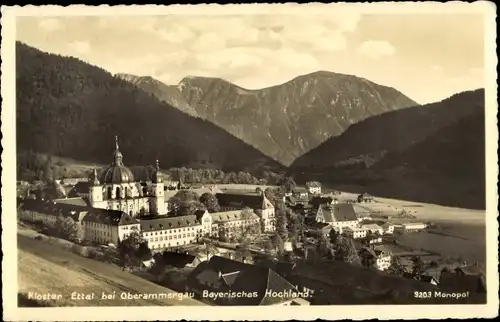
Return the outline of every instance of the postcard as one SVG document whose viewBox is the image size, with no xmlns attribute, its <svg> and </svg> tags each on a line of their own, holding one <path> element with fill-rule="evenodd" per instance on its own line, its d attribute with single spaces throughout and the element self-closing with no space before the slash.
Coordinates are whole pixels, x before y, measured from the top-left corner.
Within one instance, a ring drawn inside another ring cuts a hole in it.
<svg viewBox="0 0 500 322">
<path fill-rule="evenodd" d="M 473 3 L 457 2 L 158 5 L 108 6 L 2 6 L 2 57 L 2 230 L 4 319 L 8 320 L 103 320 L 205 320 L 426 319 L 495 317 L 498 313 L 498 261 L 497 180 L 498 172 L 496 9 L 493 2 L 478 1 Z"/>
</svg>

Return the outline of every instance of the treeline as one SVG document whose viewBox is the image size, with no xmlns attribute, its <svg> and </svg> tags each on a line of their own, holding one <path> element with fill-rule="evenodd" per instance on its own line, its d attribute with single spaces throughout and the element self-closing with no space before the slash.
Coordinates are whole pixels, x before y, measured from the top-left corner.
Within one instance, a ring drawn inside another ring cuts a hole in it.
<svg viewBox="0 0 500 322">
<path fill-rule="evenodd" d="M 82 177 L 87 175 L 87 172 L 81 173 L 83 171 L 72 171 L 64 162 L 60 161 L 54 162 L 52 156 L 34 152 L 31 150 L 17 152 L 17 180 L 22 180 L 31 182 L 38 181 L 49 182 L 55 179 L 71 178 L 76 177 Z"/>
<path fill-rule="evenodd" d="M 252 147 L 211 123 L 188 115 L 146 93 L 135 86 L 114 76 L 100 68 L 88 64 L 75 58 L 61 56 L 45 53 L 18 42 L 16 46 L 16 95 L 17 145 L 20 150 L 32 150 L 36 152 L 104 164 L 111 163 L 114 146 L 114 137 L 118 134 L 120 147 L 126 166 L 154 163 L 157 158 L 163 168 L 186 166 L 195 167 L 212 167 L 232 171 L 242 170 L 253 173 L 259 169 L 268 169 L 282 168 L 279 164 Z"/>
<path fill-rule="evenodd" d="M 243 171 L 233 172 L 225 172 L 219 169 L 195 169 L 182 167 L 184 168 L 173 168 L 163 172 L 162 176 L 165 181 L 172 180 L 190 184 L 194 184 L 198 183 L 205 184 L 248 184 L 271 185 L 279 185 L 283 183 L 286 178 L 284 174 L 270 171 L 262 171 L 261 177 L 257 177 L 248 172 Z M 31 182 L 39 180 L 47 183 L 55 180 L 67 178 L 87 178 L 91 176 L 92 169 L 83 169 L 77 170 L 72 168 L 72 166 L 63 161 L 54 161 L 52 156 L 34 152 L 32 150 L 20 151 L 17 156 L 17 179 Z M 152 165 L 144 166 L 128 166 L 133 174 L 136 181 L 150 181 L 157 169 Z M 98 167 L 97 170 L 99 176 L 105 168 Z"/>
<path fill-rule="evenodd" d="M 248 184 L 271 185 L 280 185 L 285 179 L 285 174 L 277 173 L 270 171 L 263 171 L 259 178 L 248 172 L 243 171 L 233 172 L 225 172 L 219 169 L 198 169 L 186 168 L 173 168 L 167 171 L 171 179 L 175 181 L 179 181 L 185 183 L 209 183 L 216 184 L 214 183 L 227 184 Z"/>
</svg>

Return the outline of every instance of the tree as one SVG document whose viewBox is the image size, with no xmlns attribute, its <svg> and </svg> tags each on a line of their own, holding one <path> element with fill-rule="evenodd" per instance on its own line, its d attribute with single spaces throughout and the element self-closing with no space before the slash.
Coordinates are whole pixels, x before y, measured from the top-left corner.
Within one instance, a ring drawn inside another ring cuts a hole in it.
<svg viewBox="0 0 500 322">
<path fill-rule="evenodd" d="M 434 260 L 432 260 L 429 264 L 428 268 L 434 269 L 436 275 L 437 275 L 439 266 L 438 262 Z"/>
<path fill-rule="evenodd" d="M 277 249 L 277 254 L 278 256 L 282 256 L 284 252 L 284 242 L 279 233 L 277 231 L 274 236 L 273 241 L 275 249 Z"/>
<path fill-rule="evenodd" d="M 185 201 L 181 203 L 179 208 L 178 209 L 178 214 L 181 215 L 190 215 L 194 214 L 197 210 L 203 207 L 205 207 L 201 204 L 202 203 Z"/>
<path fill-rule="evenodd" d="M 275 249 L 275 247 L 274 247 L 272 242 L 270 241 L 272 240 L 267 240 L 264 246 L 265 251 L 267 255 L 272 255 Z"/>
<path fill-rule="evenodd" d="M 412 259 L 412 264 L 413 262 L 412 269 L 412 273 L 415 277 L 416 276 L 422 271 L 423 267 L 423 263 L 420 257 L 418 256 L 413 256 Z"/>
<path fill-rule="evenodd" d="M 207 257 L 207 260 L 209 260 L 211 256 L 212 256 L 218 253 L 218 250 L 214 243 L 210 240 L 206 239 L 203 244 L 202 249 L 204 253 Z"/>
<path fill-rule="evenodd" d="M 243 261 L 248 258 L 251 257 L 251 253 L 249 249 L 250 242 L 247 238 L 243 238 L 240 243 L 236 248 L 236 255 L 241 259 L 239 260 Z"/>
<path fill-rule="evenodd" d="M 169 199 L 169 204 L 175 213 L 181 215 L 191 215 L 197 210 L 205 206 L 200 203 L 200 198 L 196 192 L 188 190 L 181 190 Z"/>
<path fill-rule="evenodd" d="M 143 239 L 138 231 L 132 231 L 128 236 L 120 241 L 117 247 L 117 249 L 119 256 L 122 260 L 123 264 L 123 268 L 130 267 L 134 268 L 139 266 L 141 261 L 141 257 L 147 257 L 149 248 L 146 241 Z"/>
<path fill-rule="evenodd" d="M 276 204 L 275 214 L 276 220 L 276 231 L 280 236 L 281 238 L 285 240 L 288 238 L 287 223 L 286 208 L 283 202 L 281 201 Z"/>
<path fill-rule="evenodd" d="M 321 235 L 318 240 L 317 249 L 317 251 L 321 257 L 326 256 L 330 258 L 334 258 L 335 251 L 332 247 L 331 243 L 330 242 L 325 236 Z"/>
<path fill-rule="evenodd" d="M 52 157 L 50 154 L 47 158 L 43 168 L 43 180 L 48 183 L 53 181 L 54 179 L 54 174 L 52 168 L 53 166 L 52 161 Z"/>
<path fill-rule="evenodd" d="M 83 227 L 70 217 L 58 216 L 55 223 L 55 229 L 58 235 L 69 240 L 73 242 L 79 243 L 83 240 L 84 236 L 84 232 Z"/>
<path fill-rule="evenodd" d="M 401 264 L 398 257 L 393 256 L 391 262 L 391 264 L 387 271 L 390 274 L 398 276 L 403 276 L 405 272 L 404 266 Z"/>
<path fill-rule="evenodd" d="M 284 190 L 284 191 L 288 193 L 293 191 L 296 186 L 294 179 L 290 176 L 286 178 L 281 186 L 283 186 Z"/>
<path fill-rule="evenodd" d="M 337 241 L 340 235 L 335 229 L 331 229 L 329 233 L 329 238 L 330 242 L 332 245 L 336 245 L 337 243 Z"/>
<path fill-rule="evenodd" d="M 359 256 L 352 239 L 343 236 L 339 236 L 336 243 L 335 248 L 335 256 L 337 260 L 343 261 L 347 263 L 356 264 L 360 264 Z"/>
<path fill-rule="evenodd" d="M 139 260 L 144 261 L 150 260 L 152 257 L 152 252 L 148 245 L 147 241 L 144 241 L 140 242 L 139 246 L 136 252 L 136 256 Z"/>
<path fill-rule="evenodd" d="M 208 192 L 207 192 L 203 194 L 202 194 L 199 200 L 206 208 L 210 213 L 216 212 L 220 212 L 220 207 L 218 203 L 216 196 Z"/>
<path fill-rule="evenodd" d="M 305 183 L 305 186 L 308 188 L 317 187 L 321 187 L 321 183 L 320 183 L 317 181 L 309 181 Z"/>
</svg>

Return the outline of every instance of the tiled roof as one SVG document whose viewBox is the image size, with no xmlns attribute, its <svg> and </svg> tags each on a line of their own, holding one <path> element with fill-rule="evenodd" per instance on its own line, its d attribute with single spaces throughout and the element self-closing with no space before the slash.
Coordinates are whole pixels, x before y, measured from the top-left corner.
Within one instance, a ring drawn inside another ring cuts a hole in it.
<svg viewBox="0 0 500 322">
<path fill-rule="evenodd" d="M 242 220 L 242 210 L 238 210 L 234 211 L 229 211 L 223 212 L 211 213 L 213 223 L 214 222 L 218 222 L 237 221 Z M 260 218 L 253 212 L 250 214 L 251 218 L 247 218 L 247 220 L 257 220 Z"/>
<path fill-rule="evenodd" d="M 447 290 L 462 291 L 467 291 L 480 293 L 484 293 L 486 290 L 486 286 L 485 279 L 479 276 L 475 275 L 459 275 L 454 272 L 443 272 L 440 277 L 439 283 L 442 288 Z"/>
<path fill-rule="evenodd" d="M 436 279 L 432 276 L 428 275 L 419 275 L 416 279 L 423 282 L 429 283 L 433 282 L 431 281 Z"/>
<path fill-rule="evenodd" d="M 334 205 L 325 205 L 318 209 L 319 212 L 320 210 L 324 217 L 326 222 L 345 221 L 357 221 L 357 217 L 352 204 L 336 204 Z"/>
<path fill-rule="evenodd" d="M 345 230 L 349 230 L 354 232 L 359 231 L 363 231 L 367 230 L 365 228 L 355 227 L 347 227 L 343 229 Z"/>
<path fill-rule="evenodd" d="M 200 196 L 205 193 L 210 193 L 215 195 L 215 194 L 219 193 L 223 193 L 221 189 L 217 187 L 201 187 L 195 188 L 191 187 L 190 191 L 196 192 Z"/>
<path fill-rule="evenodd" d="M 86 214 L 91 208 L 84 206 L 78 206 L 66 204 L 59 204 L 53 201 L 48 201 L 33 199 L 25 199 L 20 206 L 21 209 L 24 210 L 32 211 L 44 214 L 57 216 L 61 215 L 65 217 L 71 217 L 75 220 L 81 219 L 81 214 Z"/>
<path fill-rule="evenodd" d="M 98 209 L 94 208 L 90 208 L 89 212 L 83 219 L 83 221 L 93 222 L 100 223 L 107 225 L 118 226 L 137 224 L 138 222 L 137 220 L 126 213 L 122 211 L 116 210 Z"/>
<path fill-rule="evenodd" d="M 248 207 L 254 209 L 267 209 L 273 207 L 272 203 L 264 196 L 260 194 L 248 194 L 226 193 L 216 193 L 216 197 L 220 206 L 223 207 L 230 207 L 241 208 Z"/>
<path fill-rule="evenodd" d="M 482 268 L 480 266 L 476 265 L 470 265 L 466 266 L 458 267 L 457 270 L 460 271 L 466 275 L 480 275 L 484 274 L 484 272 Z"/>
<path fill-rule="evenodd" d="M 64 203 L 58 203 L 54 201 L 45 201 L 26 199 L 21 206 L 21 209 L 36 211 L 40 213 L 67 216 L 71 216 L 76 221 L 88 221 L 101 223 L 111 225 L 128 225 L 138 223 L 134 218 L 123 212 L 118 210 L 111 210 L 94 208 L 86 206 Z"/>
<path fill-rule="evenodd" d="M 162 217 L 151 219 L 146 219 L 140 220 L 141 230 L 142 232 L 146 232 L 162 230 L 188 227 L 197 226 L 201 224 L 197 219 L 196 215 L 186 215 L 188 216 L 166 217 Z"/>
<path fill-rule="evenodd" d="M 187 265 L 191 264 L 195 261 L 196 257 L 196 256 L 191 255 L 184 253 L 172 252 L 164 251 L 161 256 L 163 257 L 164 262 L 176 267 L 183 268 Z"/>
<path fill-rule="evenodd" d="M 375 251 L 379 253 L 392 254 L 391 250 L 387 247 L 384 245 L 378 245 L 374 247 Z"/>
<path fill-rule="evenodd" d="M 310 204 L 316 207 L 318 207 L 321 205 L 325 205 L 330 204 L 332 203 L 334 199 L 331 197 L 314 197 L 309 200 L 309 202 Z"/>
<path fill-rule="evenodd" d="M 52 200 L 58 204 L 64 204 L 80 206 L 88 206 L 87 202 L 82 198 L 80 197 L 73 197 L 75 198 L 70 198 L 58 199 Z"/>
<path fill-rule="evenodd" d="M 280 303 L 293 298 L 286 298 L 273 296 L 269 297 L 265 296 L 266 290 L 270 290 L 273 292 L 296 291 L 295 287 L 271 269 L 259 266 L 247 264 L 217 256 L 213 256 L 207 263 L 201 264 L 192 272 L 188 278 L 187 285 L 199 289 L 206 289 L 210 291 L 229 291 L 238 292 L 243 291 L 251 293 L 256 291 L 258 295 L 256 298 L 244 297 L 234 299 L 231 305 L 268 305 Z M 210 287 L 206 286 L 207 282 L 217 287 Z"/>
<path fill-rule="evenodd" d="M 318 229 L 322 229 L 326 227 L 331 227 L 328 223 L 316 222 L 315 222 L 310 225 L 312 227 L 310 228 Z"/>
<path fill-rule="evenodd" d="M 92 183 L 83 181 L 81 182 L 76 183 L 71 191 L 71 192 L 76 193 L 89 193 L 89 189 L 91 184 Z"/>
<path fill-rule="evenodd" d="M 366 225 L 362 225 L 361 228 L 367 230 L 379 230 L 383 228 L 376 224 L 364 224 Z"/>
</svg>

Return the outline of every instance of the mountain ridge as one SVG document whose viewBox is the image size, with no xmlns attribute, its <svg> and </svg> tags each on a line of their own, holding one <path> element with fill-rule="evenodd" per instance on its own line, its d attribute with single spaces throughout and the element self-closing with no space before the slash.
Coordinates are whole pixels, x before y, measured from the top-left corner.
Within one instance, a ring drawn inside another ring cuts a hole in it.
<svg viewBox="0 0 500 322">
<path fill-rule="evenodd" d="M 113 75 L 101 68 L 86 63 L 76 58 L 47 53 L 20 42 L 16 42 L 16 88 L 17 146 L 19 150 L 29 150 L 82 160 L 108 164 L 111 160 L 115 135 L 120 135 L 120 148 L 124 156 L 124 164 L 135 165 L 150 164 L 159 158 L 162 168 L 186 166 L 196 168 L 210 167 L 228 171 L 247 171 L 255 173 L 273 169 L 281 171 L 283 167 L 260 152 L 216 125 L 197 117 L 191 116 L 145 92 L 136 86 Z"/>
<path fill-rule="evenodd" d="M 275 160 L 285 165 L 289 165 L 298 157 L 333 136 L 339 135 L 350 125 L 371 116 L 393 110 L 417 105 L 418 104 L 393 88 L 374 83 L 366 79 L 351 75 L 324 71 L 317 71 L 304 75 L 300 75 L 285 83 L 261 89 L 246 89 L 219 77 L 185 76 L 176 86 L 183 98 L 196 112 L 199 117 L 208 120 L 249 144 Z M 159 93 L 144 87 L 143 89 L 158 97 L 167 93 Z M 166 85 L 173 89 L 174 85 Z"/>
<path fill-rule="evenodd" d="M 376 116 L 355 124 L 338 137 L 332 138 L 298 159 L 289 167 L 289 171 L 299 182 L 313 179 L 332 184 L 357 186 L 358 192 L 367 191 L 376 195 L 398 199 L 418 201 L 469 208 L 485 209 L 485 154 L 485 126 L 484 122 L 485 98 L 484 88 L 455 94 L 444 100 L 417 108 L 411 108 L 390 112 Z"/>
</svg>

